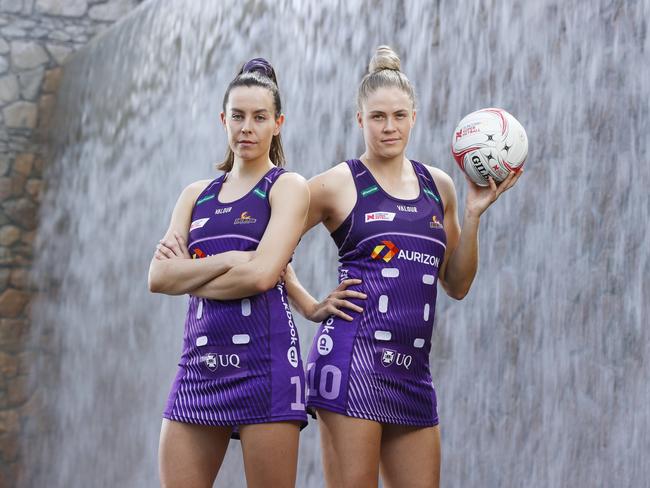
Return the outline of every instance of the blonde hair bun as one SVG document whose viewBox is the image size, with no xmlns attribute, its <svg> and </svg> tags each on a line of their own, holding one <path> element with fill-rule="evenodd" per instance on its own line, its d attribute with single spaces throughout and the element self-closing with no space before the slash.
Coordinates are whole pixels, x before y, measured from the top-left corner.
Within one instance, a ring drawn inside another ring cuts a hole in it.
<svg viewBox="0 0 650 488">
<path fill-rule="evenodd" d="M 370 61 L 368 71 L 371 74 L 383 70 L 389 70 L 400 71 L 401 64 L 398 55 L 389 46 L 383 45 L 377 48 L 375 53 Z"/>
</svg>

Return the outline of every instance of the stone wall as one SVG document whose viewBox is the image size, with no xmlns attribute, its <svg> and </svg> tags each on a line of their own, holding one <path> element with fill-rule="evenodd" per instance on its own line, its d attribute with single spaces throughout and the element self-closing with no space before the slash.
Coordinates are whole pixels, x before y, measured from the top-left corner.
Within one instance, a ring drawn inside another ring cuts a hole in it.
<svg viewBox="0 0 650 488">
<path fill-rule="evenodd" d="M 31 404 L 32 392 L 28 391 L 26 366 L 31 353 L 24 344 L 29 328 L 29 304 L 36 290 L 28 278 L 34 250 L 32 249 L 43 187 L 43 168 L 47 161 L 46 153 L 48 126 L 63 65 L 68 57 L 135 7 L 143 0 L 0 0 L 0 486 L 14 486 L 23 466 L 17 445 L 25 425 L 25 418 L 37 407 Z"/>
</svg>

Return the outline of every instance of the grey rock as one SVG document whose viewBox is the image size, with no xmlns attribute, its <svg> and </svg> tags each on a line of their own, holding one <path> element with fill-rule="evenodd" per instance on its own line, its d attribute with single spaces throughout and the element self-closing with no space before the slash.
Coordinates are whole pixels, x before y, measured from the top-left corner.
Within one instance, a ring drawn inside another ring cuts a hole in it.
<svg viewBox="0 0 650 488">
<path fill-rule="evenodd" d="M 50 15 L 66 16 L 71 17 L 81 17 L 86 13 L 87 7 L 87 0 L 36 0 L 36 9 L 38 12 Z"/>
<path fill-rule="evenodd" d="M 9 64 L 5 56 L 0 56 L 0 74 L 2 74 L 6 72 L 8 70 Z"/>
<path fill-rule="evenodd" d="M 72 51 L 72 49 L 68 47 L 54 44 L 47 44 L 46 47 L 48 51 L 52 57 L 57 63 L 57 64 L 61 65 Z"/>
<path fill-rule="evenodd" d="M 102 21 L 114 21 L 120 18 L 130 11 L 135 5 L 131 0 L 115 0 L 114 1 L 91 7 L 88 14 L 91 19 Z"/>
<path fill-rule="evenodd" d="M 15 26 L 16 26 L 21 29 L 30 30 L 34 28 L 37 24 L 35 21 L 28 19 L 20 19 L 13 22 Z"/>
<path fill-rule="evenodd" d="M 0 30 L 0 32 L 4 35 L 10 38 L 19 37 L 23 37 L 27 36 L 27 32 L 23 29 L 21 29 L 11 23 Z"/>
<path fill-rule="evenodd" d="M 0 102 L 4 104 L 9 102 L 16 101 L 19 96 L 19 86 L 18 81 L 16 76 L 12 74 L 5 76 L 0 78 Z"/>
<path fill-rule="evenodd" d="M 36 69 L 23 72 L 18 75 L 18 79 L 22 97 L 27 100 L 35 100 L 40 90 L 45 71 L 43 67 L 41 67 Z"/>
<path fill-rule="evenodd" d="M 87 29 L 82 26 L 78 25 L 69 25 L 65 27 L 65 31 L 74 36 L 80 35 L 85 33 Z"/>
<path fill-rule="evenodd" d="M 35 42 L 15 41 L 11 43 L 11 60 L 14 68 L 21 69 L 31 69 L 47 63 L 49 61 L 49 57 L 41 45 Z"/>
<path fill-rule="evenodd" d="M 23 7 L 22 0 L 0 0 L 0 11 L 7 13 L 20 13 Z"/>
<path fill-rule="evenodd" d="M 58 31 L 51 32 L 49 36 L 50 40 L 63 41 L 68 41 L 72 39 L 71 35 L 61 30 L 56 30 Z"/>
<path fill-rule="evenodd" d="M 6 126 L 10 128 L 29 128 L 33 129 L 36 125 L 37 119 L 37 105 L 34 103 L 22 101 L 18 101 L 9 105 L 3 109 L 3 113 Z"/>
<path fill-rule="evenodd" d="M 49 34 L 50 30 L 42 27 L 38 27 L 34 29 L 30 32 L 30 37 L 36 39 L 40 39 L 47 36 Z"/>
<path fill-rule="evenodd" d="M 23 6 L 22 13 L 25 15 L 29 15 L 33 13 L 35 0 L 23 0 Z"/>
<path fill-rule="evenodd" d="M 0 38 L 0 54 L 6 54 L 10 51 L 10 47 L 8 43 L 2 38 Z"/>
</svg>

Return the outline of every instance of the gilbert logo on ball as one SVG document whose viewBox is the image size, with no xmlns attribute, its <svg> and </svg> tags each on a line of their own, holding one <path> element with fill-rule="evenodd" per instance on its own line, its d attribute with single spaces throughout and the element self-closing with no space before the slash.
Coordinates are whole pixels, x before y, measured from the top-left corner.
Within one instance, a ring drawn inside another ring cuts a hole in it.
<svg viewBox="0 0 650 488">
<path fill-rule="evenodd" d="M 460 167 L 475 184 L 482 186 L 488 186 L 488 177 L 492 177 L 497 182 L 501 182 L 512 172 L 517 172 L 522 168 L 526 160 L 528 151 L 528 141 L 526 132 L 522 125 L 510 114 L 503 109 L 495 108 L 486 108 L 471 113 L 463 118 L 455 129 L 452 140 L 452 154 Z"/>
</svg>

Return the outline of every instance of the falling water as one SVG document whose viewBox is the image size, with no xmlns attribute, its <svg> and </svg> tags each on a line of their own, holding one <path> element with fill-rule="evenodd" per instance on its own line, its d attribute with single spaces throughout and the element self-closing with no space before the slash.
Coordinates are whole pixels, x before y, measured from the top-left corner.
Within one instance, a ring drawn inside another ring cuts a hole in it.
<svg viewBox="0 0 650 488">
<path fill-rule="evenodd" d="M 649 0 L 444 1 L 212 1 L 150 0 L 69 60 L 57 103 L 47 195 L 43 204 L 35 278 L 45 292 L 34 310 L 33 385 L 48 412 L 25 439 L 28 476 L 25 486 L 151 487 L 157 484 L 157 443 L 162 411 L 180 354 L 186 299 L 149 294 L 146 284 L 147 267 L 157 240 L 164 232 L 177 195 L 189 182 L 216 175 L 213 164 L 224 154 L 226 140 L 217 119 L 224 89 L 242 61 L 262 54 L 277 68 L 287 119 L 284 135 L 290 168 L 308 177 L 362 151 L 362 139 L 354 121 L 354 91 L 375 46 L 390 43 L 402 57 L 402 68 L 416 85 L 419 113 L 407 154 L 445 169 L 455 179 L 462 213 L 465 182 L 448 153 L 452 128 L 463 115 L 481 107 L 500 106 L 515 114 L 528 130 L 531 151 L 524 178 L 488 211 L 481 223 L 481 264 L 473 289 L 462 303 L 441 298 L 430 363 L 439 398 L 443 447 L 443 487 L 541 487 L 642 486 L 650 476 L 648 332 L 650 295 L 647 221 L 650 216 L 648 143 L 650 84 Z M 336 248 L 321 228 L 302 239 L 294 264 L 307 287 L 320 298 L 336 284 Z M 323 487 L 316 423 L 302 433 L 298 487 Z M 239 442 L 232 442 L 217 486 L 244 486 Z M 299 326 L 305 352 L 316 327 L 303 321 Z"/>
</svg>

